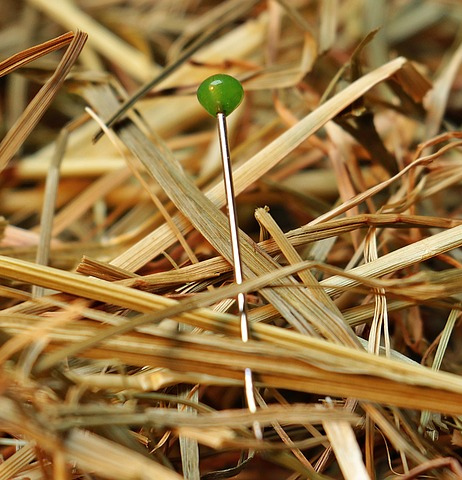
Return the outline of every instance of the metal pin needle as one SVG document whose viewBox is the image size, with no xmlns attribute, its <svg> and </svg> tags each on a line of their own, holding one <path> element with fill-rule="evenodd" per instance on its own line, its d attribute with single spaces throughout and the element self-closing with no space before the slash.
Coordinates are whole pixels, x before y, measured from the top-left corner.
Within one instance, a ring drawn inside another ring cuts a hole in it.
<svg viewBox="0 0 462 480">
<path fill-rule="evenodd" d="M 228 138 L 227 131 L 226 116 L 222 113 L 217 114 L 218 127 L 225 191 L 229 223 L 235 283 L 239 285 L 243 283 L 242 263 L 241 258 L 239 236 L 239 230 L 237 216 L 231 165 L 230 159 Z M 240 328 L 241 340 L 246 343 L 249 339 L 249 324 L 247 314 L 247 305 L 246 294 L 241 292 L 237 296 L 237 303 L 240 320 Z M 256 413 L 256 405 L 254 392 L 253 375 L 251 368 L 245 368 L 244 373 L 244 381 L 246 400 L 250 412 Z M 259 423 L 255 422 L 253 426 L 256 437 L 260 439 L 263 437 Z"/>
<path fill-rule="evenodd" d="M 235 283 L 239 285 L 243 283 L 243 277 L 238 223 L 229 148 L 226 118 L 226 111 L 230 112 L 239 105 L 243 95 L 242 87 L 237 80 L 226 75 L 215 75 L 204 82 L 199 89 L 198 94 L 199 101 L 212 115 L 216 114 L 221 155 L 226 201 L 228 213 L 230 236 Z M 236 297 L 240 321 L 240 333 L 242 342 L 248 342 L 250 335 L 247 313 L 247 303 L 246 294 L 241 292 Z M 254 391 L 253 373 L 249 367 L 244 369 L 244 381 L 245 395 L 248 408 L 251 413 L 255 413 L 257 409 Z M 222 98 L 223 92 L 214 87 L 222 85 L 223 81 L 231 81 L 232 86 L 236 81 L 242 91 L 240 99 L 236 93 L 236 98 L 227 104 L 227 99 Z M 256 439 L 262 439 L 262 431 L 258 422 L 254 422 L 253 427 Z M 212 93 L 211 105 L 206 102 L 211 98 L 204 98 L 200 91 L 204 84 L 208 86 L 206 92 Z"/>
</svg>

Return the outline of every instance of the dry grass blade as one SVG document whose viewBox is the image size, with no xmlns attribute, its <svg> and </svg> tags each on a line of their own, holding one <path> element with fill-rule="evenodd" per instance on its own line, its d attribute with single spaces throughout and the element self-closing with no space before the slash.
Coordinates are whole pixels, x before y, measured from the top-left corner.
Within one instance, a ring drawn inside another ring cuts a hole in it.
<svg viewBox="0 0 462 480">
<path fill-rule="evenodd" d="M 338 459 L 344 478 L 351 480 L 369 480 L 370 478 L 362 460 L 362 454 L 350 424 L 346 422 L 330 422 L 326 421 L 323 425 L 337 459 Z"/>
<path fill-rule="evenodd" d="M 43 115 L 63 84 L 67 75 L 77 59 L 87 39 L 87 34 L 79 31 L 74 36 L 61 61 L 53 74 L 29 104 L 24 112 L 0 143 L 0 171 L 4 168 L 23 143 L 24 141 Z"/>
<path fill-rule="evenodd" d="M 316 315 L 322 311 L 324 312 L 324 319 L 322 325 L 318 323 L 314 325 L 325 337 L 337 342 L 344 337 L 348 337 L 348 325 L 344 320 L 340 311 L 335 304 L 320 286 L 318 282 L 309 270 L 299 272 L 300 278 L 307 288 L 305 301 L 307 305 L 311 304 Z M 263 209 L 257 209 L 255 215 L 260 224 L 265 227 L 279 245 L 282 252 L 291 264 L 298 263 L 301 259 L 297 252 L 287 240 L 275 221 L 271 218 L 267 211 Z M 345 344 L 355 345 L 354 340 Z"/>
<path fill-rule="evenodd" d="M 335 42 L 335 38 L 337 29 L 337 23 L 338 7 L 337 0 L 329 0 L 321 3 L 320 8 L 321 9 L 320 14 L 321 23 L 320 27 L 319 52 L 322 53 L 330 49 Z"/>
<path fill-rule="evenodd" d="M 0 466 L 0 480 L 8 480 L 15 477 L 17 473 L 21 471 L 29 464 L 34 460 L 36 455 L 34 446 L 29 444 L 25 446 L 19 450 L 9 458 L 3 462 Z"/>
<path fill-rule="evenodd" d="M 87 412 L 82 408 L 77 411 L 66 411 L 67 409 L 55 412 L 57 427 L 64 430 L 76 426 L 95 426 L 105 424 L 136 424 L 140 425 L 149 424 L 173 428 L 178 427 L 187 427 L 199 429 L 229 428 L 246 433 L 245 427 L 249 427 L 256 420 L 263 426 L 269 426 L 274 420 L 282 425 L 291 425 L 305 423 L 320 424 L 325 420 L 345 422 L 349 425 L 357 425 L 360 419 L 354 414 L 339 408 L 333 409 L 327 409 L 317 405 L 294 405 L 289 406 L 273 405 L 254 413 L 243 410 L 223 410 L 219 412 L 203 412 L 196 415 L 186 411 L 179 411 L 168 408 L 147 409 L 140 413 L 128 408 L 122 409 L 118 408 L 112 409 L 107 408 L 100 410 L 92 408 Z"/>
<path fill-rule="evenodd" d="M 64 445 L 64 450 L 68 458 L 84 470 L 94 472 L 101 477 L 109 479 L 117 478 L 125 480 L 146 480 L 154 478 L 161 478 L 167 480 L 181 480 L 183 477 L 169 469 L 148 459 L 144 456 L 116 443 L 86 431 L 74 429 L 67 438 Z M 125 460 L 129 458 L 129 463 Z"/>
<path fill-rule="evenodd" d="M 432 369 L 439 370 L 441 367 L 442 362 L 448 346 L 450 336 L 452 335 L 457 320 L 460 316 L 460 311 L 455 310 L 451 310 L 449 317 L 439 339 L 438 345 L 432 365 Z M 431 417 L 431 412 L 426 411 L 421 414 L 420 424 L 423 428 L 428 427 Z"/>
<path fill-rule="evenodd" d="M 0 63 L 0 77 L 9 74 L 15 70 L 51 52 L 62 48 L 70 43 L 74 37 L 74 33 L 70 32 L 65 33 L 65 34 L 36 46 L 31 47 L 8 58 Z"/>
<path fill-rule="evenodd" d="M 451 56 L 449 64 L 445 67 L 441 75 L 435 82 L 432 90 L 426 99 L 428 112 L 426 125 L 428 137 L 432 137 L 437 134 L 447 105 L 448 98 L 451 87 L 457 72 L 462 62 L 462 44 L 458 46 L 458 47 L 452 56 Z"/>
<path fill-rule="evenodd" d="M 266 209 L 256 209 L 255 216 L 258 222 L 265 227 L 269 234 L 271 235 L 281 251 L 291 264 L 302 262 L 302 260 L 298 253 L 285 236 L 277 224 Z M 330 309 L 341 318 L 341 313 L 331 299 L 320 286 L 319 283 L 309 270 L 299 272 L 300 278 L 306 287 L 312 289 L 311 295 L 316 298 L 326 307 Z"/>
<path fill-rule="evenodd" d="M 56 200 L 60 174 L 60 167 L 65 150 L 69 132 L 83 121 L 79 119 L 63 129 L 57 142 L 56 151 L 50 163 L 45 188 L 45 197 L 41 214 L 40 229 L 40 237 L 36 257 L 36 264 L 48 264 L 51 246 L 52 232 L 54 219 Z M 44 292 L 42 288 L 34 286 L 32 292 L 32 296 L 41 296 Z"/>
<path fill-rule="evenodd" d="M 458 226 L 406 246 L 396 251 L 383 256 L 374 261 L 368 263 L 350 270 L 348 273 L 360 276 L 369 277 L 375 277 L 380 275 L 384 275 L 420 262 L 424 261 L 453 249 L 458 248 L 462 245 L 462 226 Z M 331 294 L 341 288 L 348 286 L 358 285 L 357 281 L 338 276 L 333 276 L 322 283 Z"/>
</svg>

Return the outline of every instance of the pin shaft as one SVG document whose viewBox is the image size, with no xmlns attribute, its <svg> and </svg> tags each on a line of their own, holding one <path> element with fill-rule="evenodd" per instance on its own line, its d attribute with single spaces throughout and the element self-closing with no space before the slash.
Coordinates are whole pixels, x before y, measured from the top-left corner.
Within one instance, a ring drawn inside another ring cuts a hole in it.
<svg viewBox="0 0 462 480">
<path fill-rule="evenodd" d="M 243 283 L 243 276 L 239 237 L 239 232 L 232 174 L 232 168 L 230 158 L 228 137 L 227 130 L 226 116 L 222 113 L 217 113 L 217 121 L 223 172 L 226 200 L 228 212 L 230 235 L 235 283 L 239 285 Z M 247 316 L 247 303 L 245 293 L 239 293 L 236 298 L 240 320 L 240 332 L 242 341 L 247 342 L 250 338 L 248 317 Z M 253 374 L 251 368 L 246 368 L 244 374 L 244 383 L 247 405 L 251 413 L 256 413 L 256 404 L 254 392 Z M 262 435 L 261 429 L 259 424 L 256 421 L 253 426 L 256 438 L 261 439 Z"/>
</svg>

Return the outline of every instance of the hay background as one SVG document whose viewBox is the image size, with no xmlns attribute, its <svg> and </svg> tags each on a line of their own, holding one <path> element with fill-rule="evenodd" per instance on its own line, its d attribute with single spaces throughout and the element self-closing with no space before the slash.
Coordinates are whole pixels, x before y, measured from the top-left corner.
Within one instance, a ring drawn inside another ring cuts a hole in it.
<svg viewBox="0 0 462 480">
<path fill-rule="evenodd" d="M 229 1 L 3 0 L 0 36 L 1 167 L 0 312 L 0 479 L 125 479 L 158 478 L 321 479 L 462 478 L 460 461 L 462 400 L 460 311 L 462 287 L 461 147 L 461 6 L 458 1 L 311 0 Z M 229 120 L 246 283 L 233 286 L 218 145 L 214 123 L 194 99 L 198 83 L 216 71 L 234 75 L 243 82 L 247 98 Z M 241 343 L 232 299 L 240 291 L 247 291 L 253 341 Z M 251 366 L 258 382 L 258 412 L 252 416 L 243 405 L 243 369 Z M 134 106 L 111 131 L 103 126 L 130 97 Z M 256 442 L 250 429 L 255 420 L 265 428 L 264 442 Z"/>
</svg>

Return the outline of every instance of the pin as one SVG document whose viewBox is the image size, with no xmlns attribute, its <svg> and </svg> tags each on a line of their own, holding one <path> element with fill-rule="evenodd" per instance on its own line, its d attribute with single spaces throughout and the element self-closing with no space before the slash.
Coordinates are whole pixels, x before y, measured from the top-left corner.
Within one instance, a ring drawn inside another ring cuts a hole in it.
<svg viewBox="0 0 462 480">
<path fill-rule="evenodd" d="M 238 225 L 228 139 L 226 117 L 236 109 L 242 101 L 244 96 L 244 91 L 240 82 L 231 76 L 224 74 L 216 74 L 203 81 L 197 91 L 197 96 L 200 103 L 209 114 L 217 118 L 224 181 L 229 223 L 235 284 L 242 284 L 243 278 L 239 238 L 239 229 Z M 242 341 L 246 343 L 249 339 L 249 324 L 247 314 L 247 303 L 245 293 L 238 293 L 237 302 L 240 320 L 240 332 Z M 254 392 L 253 375 L 251 368 L 244 368 L 244 380 L 245 394 L 248 408 L 251 413 L 255 413 L 257 409 Z M 253 429 L 257 439 L 262 439 L 262 432 L 258 422 L 254 422 Z"/>
</svg>

